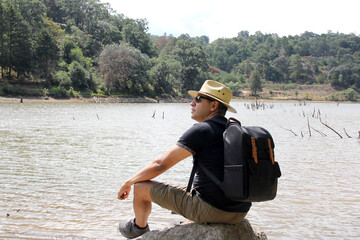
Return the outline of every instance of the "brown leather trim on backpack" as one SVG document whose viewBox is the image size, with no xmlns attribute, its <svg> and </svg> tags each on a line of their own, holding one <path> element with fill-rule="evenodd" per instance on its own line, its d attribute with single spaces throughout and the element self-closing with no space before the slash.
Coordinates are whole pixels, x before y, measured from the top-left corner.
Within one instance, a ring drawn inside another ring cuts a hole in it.
<svg viewBox="0 0 360 240">
<path fill-rule="evenodd" d="M 251 137 L 252 151 L 252 156 L 253 158 L 255 163 L 257 164 L 258 162 L 257 147 L 256 149 L 255 137 Z"/>
<path fill-rule="evenodd" d="M 269 153 L 272 164 L 274 165 L 274 156 L 271 144 L 271 140 L 270 139 L 266 139 L 268 140 Z"/>
</svg>

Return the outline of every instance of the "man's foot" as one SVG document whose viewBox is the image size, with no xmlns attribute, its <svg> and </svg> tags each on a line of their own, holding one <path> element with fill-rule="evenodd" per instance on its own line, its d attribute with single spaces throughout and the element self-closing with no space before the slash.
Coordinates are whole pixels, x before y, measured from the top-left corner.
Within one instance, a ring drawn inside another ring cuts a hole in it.
<svg viewBox="0 0 360 240">
<path fill-rule="evenodd" d="M 118 229 L 121 234 L 125 237 L 130 239 L 138 237 L 149 231 L 150 231 L 148 224 L 145 228 L 142 228 L 138 227 L 135 223 L 135 218 L 125 222 L 120 222 L 119 225 Z"/>
</svg>

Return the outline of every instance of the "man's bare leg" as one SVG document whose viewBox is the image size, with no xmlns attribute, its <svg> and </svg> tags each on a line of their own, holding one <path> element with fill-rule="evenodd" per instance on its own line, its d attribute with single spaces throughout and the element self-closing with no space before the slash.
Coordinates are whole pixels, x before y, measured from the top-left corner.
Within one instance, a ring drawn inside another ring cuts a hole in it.
<svg viewBox="0 0 360 240">
<path fill-rule="evenodd" d="M 137 226 L 143 228 L 147 226 L 147 224 L 148 218 L 151 212 L 152 204 L 152 200 L 150 195 L 150 191 L 152 186 L 155 182 L 151 181 L 147 181 L 143 182 L 139 182 L 134 185 L 134 192 L 133 205 L 136 219 L 135 222 Z"/>
</svg>

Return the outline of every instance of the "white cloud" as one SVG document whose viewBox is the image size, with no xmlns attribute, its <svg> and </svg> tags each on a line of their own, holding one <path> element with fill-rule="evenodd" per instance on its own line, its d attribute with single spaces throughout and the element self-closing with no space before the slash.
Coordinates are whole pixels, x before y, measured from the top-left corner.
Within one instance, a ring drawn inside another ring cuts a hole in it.
<svg viewBox="0 0 360 240">
<path fill-rule="evenodd" d="M 356 0 L 346 0 L 340 1 L 336 0 L 305 0 L 301 1 L 281 0 L 275 0 L 271 1 L 267 0 L 225 0 L 221 1 L 209 0 L 185 0 L 173 2 L 174 1 L 156 0 L 151 1 L 145 0 L 120 1 L 118 0 L 103 0 L 103 2 L 109 2 L 112 8 L 130 18 L 146 18 L 149 23 L 149 32 L 156 35 L 171 34 L 177 36 L 183 33 L 187 33 L 192 37 L 196 36 L 207 35 L 211 41 L 223 37 L 235 37 L 239 31 L 246 30 L 252 34 L 259 30 L 263 33 L 276 33 L 280 36 L 297 35 L 307 31 L 311 31 L 318 34 L 325 33 L 329 30 L 334 32 L 349 33 L 359 33 L 359 19 L 358 10 L 360 6 L 360 1 Z"/>
</svg>

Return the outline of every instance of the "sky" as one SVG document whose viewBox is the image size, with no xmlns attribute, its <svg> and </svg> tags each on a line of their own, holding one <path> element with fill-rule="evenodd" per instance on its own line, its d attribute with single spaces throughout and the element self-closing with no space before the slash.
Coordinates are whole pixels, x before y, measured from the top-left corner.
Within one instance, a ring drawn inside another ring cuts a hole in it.
<svg viewBox="0 0 360 240">
<path fill-rule="evenodd" d="M 229 38 L 236 37 L 239 31 L 249 31 L 250 35 L 260 30 L 263 34 L 276 33 L 281 37 L 291 35 L 300 35 L 306 31 L 313 32 L 317 34 L 328 33 L 328 31 L 343 33 L 347 34 L 352 33 L 360 35 L 360 0 L 289 0 L 246 0 L 180 0 L 176 1 L 168 0 L 101 0 L 101 2 L 110 3 L 111 7 L 118 13 L 134 19 L 145 19 L 148 21 L 149 33 L 161 36 L 165 34 L 177 37 L 182 34 L 188 34 L 192 37 L 205 35 L 209 37 L 211 42 L 219 38 Z"/>
</svg>

